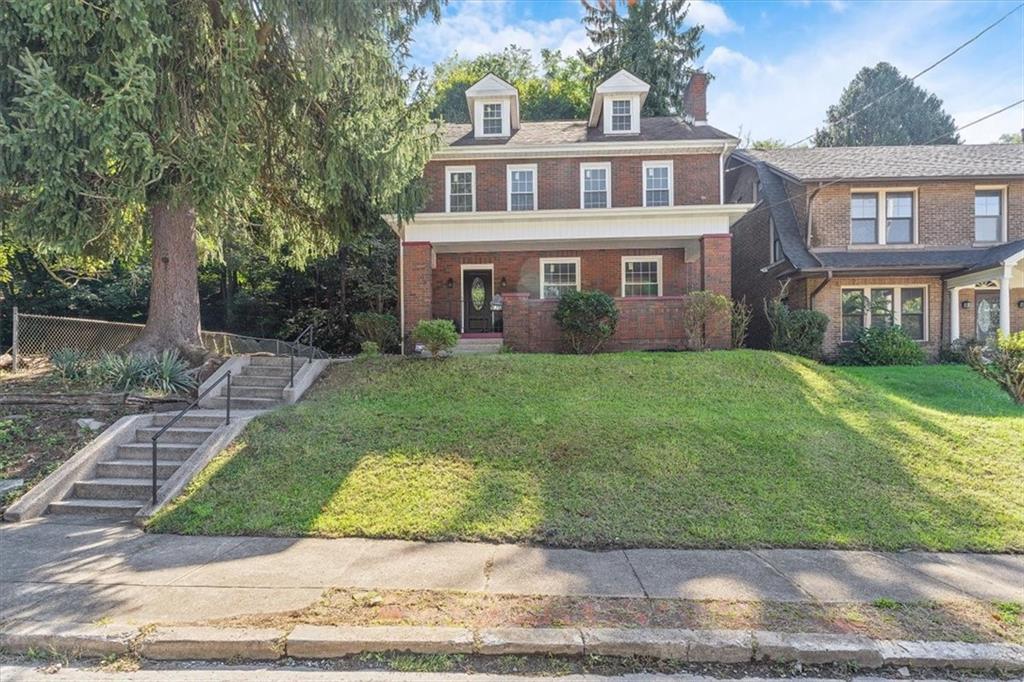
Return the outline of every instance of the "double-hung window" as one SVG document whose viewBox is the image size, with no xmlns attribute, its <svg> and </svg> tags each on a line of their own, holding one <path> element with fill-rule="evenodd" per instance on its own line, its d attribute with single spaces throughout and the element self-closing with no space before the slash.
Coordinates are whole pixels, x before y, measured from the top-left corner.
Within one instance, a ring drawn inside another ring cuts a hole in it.
<svg viewBox="0 0 1024 682">
<path fill-rule="evenodd" d="M 662 296 L 662 256 L 628 256 L 622 258 L 622 297 L 645 296 Z"/>
<path fill-rule="evenodd" d="M 926 320 L 927 304 L 925 287 L 893 287 L 854 288 L 843 288 L 841 294 L 841 339 L 845 342 L 853 341 L 864 328 L 887 328 L 898 324 L 910 338 L 920 341 L 927 340 Z"/>
<path fill-rule="evenodd" d="M 885 194 L 886 206 L 886 244 L 909 244 L 913 242 L 914 204 L 914 197 L 912 192 L 890 192 Z"/>
<path fill-rule="evenodd" d="M 565 291 L 580 290 L 580 258 L 541 258 L 540 263 L 540 298 L 545 299 L 560 298 Z"/>
<path fill-rule="evenodd" d="M 608 208 L 611 204 L 610 182 L 611 168 L 610 163 L 588 163 L 580 165 L 581 185 L 581 207 L 585 209 L 590 208 Z"/>
<path fill-rule="evenodd" d="M 673 165 L 671 161 L 664 161 L 648 162 L 644 161 L 643 166 L 644 200 L 644 206 L 648 207 L 671 206 L 673 202 L 673 190 L 672 186 L 673 172 Z"/>
<path fill-rule="evenodd" d="M 851 195 L 851 244 L 873 244 L 878 243 L 878 194 L 856 193 Z"/>
<path fill-rule="evenodd" d="M 632 129 L 632 102 L 627 99 L 623 100 L 612 100 L 611 104 L 612 122 L 611 130 L 614 132 L 630 132 Z"/>
<path fill-rule="evenodd" d="M 475 170 L 473 166 L 467 167 L 446 167 L 446 212 L 475 212 Z"/>
<path fill-rule="evenodd" d="M 508 166 L 507 173 L 508 195 L 508 211 L 531 211 L 537 209 L 537 165 Z"/>
<path fill-rule="evenodd" d="M 975 193 L 975 242 L 998 242 L 1003 240 L 1003 189 L 978 189 Z"/>
<path fill-rule="evenodd" d="M 503 131 L 503 115 L 501 103 L 491 103 L 483 105 L 483 114 L 482 131 L 484 135 L 501 135 Z"/>
</svg>

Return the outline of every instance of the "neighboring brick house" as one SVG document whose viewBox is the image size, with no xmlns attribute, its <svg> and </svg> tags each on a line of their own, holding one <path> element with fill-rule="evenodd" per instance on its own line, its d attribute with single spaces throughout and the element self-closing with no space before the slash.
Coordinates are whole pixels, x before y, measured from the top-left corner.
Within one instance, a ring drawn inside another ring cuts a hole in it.
<svg viewBox="0 0 1024 682">
<path fill-rule="evenodd" d="M 733 297 L 751 302 L 755 311 L 750 338 L 752 345 L 766 347 L 769 334 L 762 301 L 778 293 L 781 282 L 789 281 L 788 305 L 822 311 L 830 318 L 824 346 L 826 357 L 832 357 L 864 327 L 899 324 L 934 357 L 941 345 L 959 338 L 991 339 L 998 328 L 1008 332 L 1024 329 L 1024 146 L 1018 144 L 827 148 L 737 151 L 728 161 L 726 188 L 731 201 L 757 201 L 753 209 L 733 226 Z"/>
<path fill-rule="evenodd" d="M 706 124 L 706 75 L 694 73 L 686 96 L 690 119 L 640 116 L 649 85 L 623 70 L 597 87 L 588 120 L 531 122 L 520 120 L 517 89 L 489 74 L 465 92 L 471 123 L 446 125 L 444 144 L 423 171 L 428 190 L 427 207 L 412 220 L 393 225 L 400 238 L 401 325 L 404 339 L 421 319 L 451 319 L 463 336 L 501 336 L 507 346 L 522 351 L 553 351 L 559 347 L 559 333 L 552 316 L 560 293 L 573 289 L 599 289 L 615 298 L 622 317 L 608 349 L 681 348 L 685 343 L 680 313 L 689 292 L 705 289 L 729 296 L 731 283 L 730 227 L 751 205 L 725 204 L 723 180 L 725 162 L 739 140 Z M 707 333 L 711 346 L 726 347 L 730 342 L 728 320 L 722 319 Z"/>
</svg>

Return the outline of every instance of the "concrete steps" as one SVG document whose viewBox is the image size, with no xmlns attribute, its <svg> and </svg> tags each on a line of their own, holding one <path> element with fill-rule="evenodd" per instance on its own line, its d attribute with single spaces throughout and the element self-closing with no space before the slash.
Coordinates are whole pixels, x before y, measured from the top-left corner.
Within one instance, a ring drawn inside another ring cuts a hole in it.
<svg viewBox="0 0 1024 682">
<path fill-rule="evenodd" d="M 95 500 L 68 499 L 50 503 L 47 510 L 51 514 L 99 515 L 111 517 L 131 518 L 144 506 L 144 502 L 132 500 Z"/>
<path fill-rule="evenodd" d="M 468 337 L 462 336 L 459 340 L 456 346 L 453 350 L 453 355 L 491 354 L 500 352 L 503 345 L 503 337 Z"/>
</svg>

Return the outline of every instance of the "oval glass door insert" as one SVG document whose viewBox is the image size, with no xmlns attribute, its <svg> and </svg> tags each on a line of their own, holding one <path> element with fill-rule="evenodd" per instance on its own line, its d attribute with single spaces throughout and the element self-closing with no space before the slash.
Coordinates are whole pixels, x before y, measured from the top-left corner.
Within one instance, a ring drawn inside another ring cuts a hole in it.
<svg viewBox="0 0 1024 682">
<path fill-rule="evenodd" d="M 471 286 L 471 299 L 473 307 L 476 311 L 480 311 L 483 307 L 485 303 L 485 287 L 481 277 L 475 277 Z"/>
</svg>

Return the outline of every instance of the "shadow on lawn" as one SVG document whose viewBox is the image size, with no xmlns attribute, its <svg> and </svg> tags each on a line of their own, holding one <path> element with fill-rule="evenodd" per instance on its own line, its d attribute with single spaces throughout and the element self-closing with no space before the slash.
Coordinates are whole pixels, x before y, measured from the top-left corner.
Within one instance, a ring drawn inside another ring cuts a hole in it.
<svg viewBox="0 0 1024 682">
<path fill-rule="evenodd" d="M 970 436 L 947 423 L 959 401 L 861 373 L 853 375 L 782 355 L 737 352 L 736 358 L 766 363 L 755 368 L 791 389 L 784 396 L 772 395 L 755 378 L 726 390 L 698 394 L 698 376 L 719 371 L 713 364 L 724 354 L 683 354 L 654 362 L 642 355 L 622 360 L 632 369 L 605 376 L 607 356 L 563 360 L 567 366 L 582 366 L 598 387 L 582 388 L 577 378 L 544 372 L 547 388 L 563 398 L 547 415 L 535 416 L 519 394 L 514 370 L 528 360 L 513 356 L 495 360 L 494 371 L 470 372 L 471 365 L 449 361 L 440 366 L 389 367 L 379 388 L 366 383 L 345 403 L 323 389 L 316 400 L 259 419 L 239 449 L 207 470 L 185 499 L 155 522 L 155 529 L 175 532 L 274 535 L 348 535 L 410 539 L 519 541 L 571 547 L 794 547 L 992 549 L 1009 543 L 1021 551 L 1021 531 L 1005 527 L 1020 520 L 1015 503 L 971 484 Z M 596 420 L 591 413 L 601 409 L 602 390 L 628 390 L 643 408 Z M 678 393 L 669 409 L 658 408 L 665 389 L 631 383 L 630 376 L 647 371 L 671 371 L 664 383 Z M 991 400 L 980 403 L 969 417 L 1011 417 L 1014 406 Z M 928 472 L 928 457 L 937 456 L 957 484 L 944 486 Z M 370 421 L 328 419 L 324 407 L 373 413 Z M 402 393 L 408 375 L 429 376 L 426 395 Z M 388 402 L 419 401 L 423 406 L 393 417 Z M 523 433 L 523 422 L 543 418 L 535 442 Z M 1011 462 L 994 464 L 998 476 L 1017 477 Z M 486 414 L 475 410 L 487 401 L 501 408 Z M 761 410 L 748 419 L 738 413 L 752 405 Z M 909 440 L 926 444 L 907 454 Z M 474 428 L 488 437 L 474 442 Z M 559 430 L 571 427 L 575 441 Z"/>
</svg>

